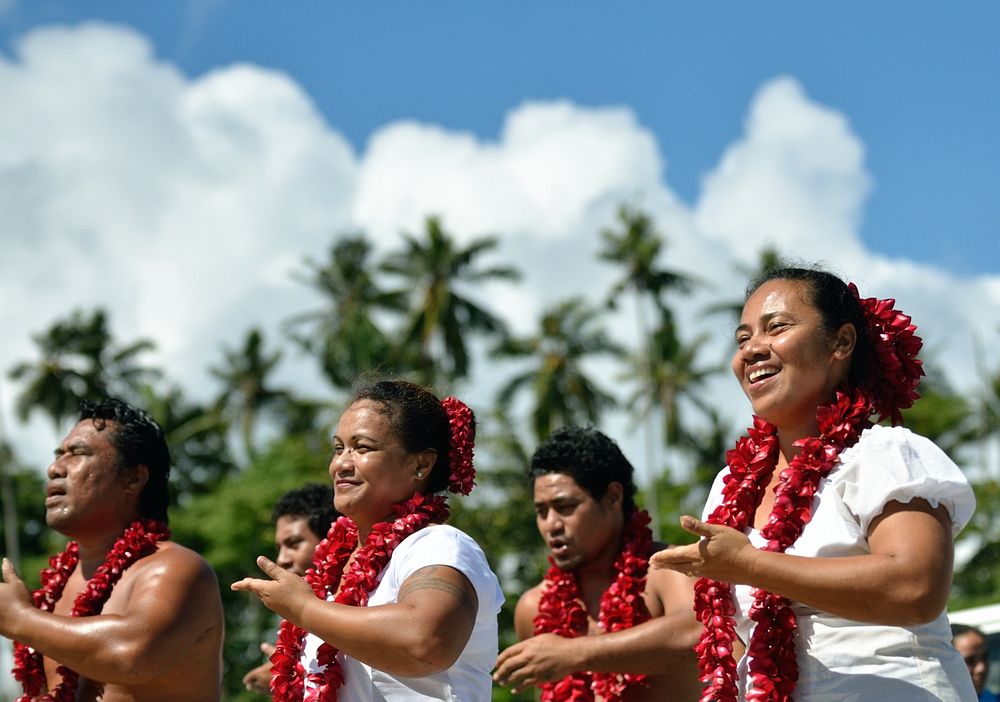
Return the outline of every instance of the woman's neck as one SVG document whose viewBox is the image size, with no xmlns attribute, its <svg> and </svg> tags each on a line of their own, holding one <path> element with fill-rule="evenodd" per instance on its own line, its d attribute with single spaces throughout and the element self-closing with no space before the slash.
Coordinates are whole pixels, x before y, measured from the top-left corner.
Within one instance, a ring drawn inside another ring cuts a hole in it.
<svg viewBox="0 0 1000 702">
<path fill-rule="evenodd" d="M 796 442 L 805 438 L 819 436 L 819 427 L 814 415 L 809 421 L 790 426 L 784 425 L 777 427 L 777 435 L 779 447 L 779 466 L 787 465 L 801 450 L 795 446 Z"/>
</svg>

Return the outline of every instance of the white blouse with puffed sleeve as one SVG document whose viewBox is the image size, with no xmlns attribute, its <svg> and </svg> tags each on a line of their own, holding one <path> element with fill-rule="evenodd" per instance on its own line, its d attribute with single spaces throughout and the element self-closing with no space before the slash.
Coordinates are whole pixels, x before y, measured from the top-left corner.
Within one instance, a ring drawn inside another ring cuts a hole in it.
<svg viewBox="0 0 1000 702">
<path fill-rule="evenodd" d="M 877 700 L 881 702 L 976 701 L 967 667 L 952 646 L 949 623 L 945 611 L 929 624 L 911 627 L 868 624 L 837 617 L 795 601 L 792 605 L 798 619 L 797 650 L 800 678 L 794 697 L 799 702 L 848 702 L 854 700 Z M 856 445 L 842 452 L 837 466 L 821 482 L 813 504 L 813 518 L 787 553 L 791 555 L 834 558 L 869 554 L 868 532 L 872 523 L 892 500 L 905 504 L 919 497 L 935 507 L 943 505 L 951 518 L 953 535 L 958 533 L 970 519 L 976 506 L 973 492 L 963 473 L 933 442 L 902 427 L 875 426 L 864 431 Z M 747 643 L 754 623 L 746 615 L 753 600 L 750 586 L 735 585 L 737 634 Z M 705 518 L 721 501 L 722 479 L 729 471 L 726 467 L 715 480 L 704 514 Z M 746 531 L 753 545 L 761 548 L 766 542 L 755 529 Z M 739 663 L 740 680 L 747 681 L 747 658 Z"/>
</svg>

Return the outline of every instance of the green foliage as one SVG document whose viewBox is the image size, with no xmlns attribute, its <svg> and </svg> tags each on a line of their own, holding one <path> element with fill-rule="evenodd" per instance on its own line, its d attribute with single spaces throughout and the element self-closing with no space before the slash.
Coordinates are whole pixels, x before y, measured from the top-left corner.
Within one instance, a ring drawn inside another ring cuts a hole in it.
<svg viewBox="0 0 1000 702">
<path fill-rule="evenodd" d="M 586 374 L 583 368 L 585 362 L 595 356 L 620 357 L 625 351 L 609 338 L 600 322 L 598 312 L 578 297 L 554 305 L 543 313 L 536 334 L 526 337 L 505 339 L 493 349 L 493 356 L 500 358 L 528 358 L 533 363 L 528 369 L 510 379 L 500 390 L 497 397 L 498 409 L 508 412 L 515 396 L 528 389 L 532 398 L 532 426 L 537 441 L 542 441 L 555 429 L 561 426 L 598 422 L 603 412 L 616 406 L 615 399 Z"/>
<path fill-rule="evenodd" d="M 37 587 L 39 583 L 38 574 L 41 568 L 46 566 L 49 553 L 54 545 L 60 546 L 64 541 L 57 535 L 53 535 L 46 527 L 44 501 L 44 481 L 36 469 L 15 465 L 11 452 L 3 450 L 7 482 L 17 518 L 17 531 L 12 534 L 7 531 L 5 524 L 7 519 L 0 520 L 0 546 L 5 556 L 11 556 L 16 549 L 20 556 L 19 570 L 30 587 Z M 15 538 L 18 543 L 12 548 L 7 547 Z"/>
<path fill-rule="evenodd" d="M 24 386 L 17 399 L 18 415 L 23 422 L 36 410 L 48 416 L 58 432 L 63 420 L 76 416 L 80 400 L 111 395 L 132 399 L 147 381 L 158 377 L 160 371 L 139 365 L 137 356 L 154 348 L 151 341 L 138 340 L 125 345 L 117 345 L 113 341 L 106 314 L 102 309 L 87 313 L 76 309 L 67 318 L 57 320 L 45 332 L 32 336 L 41 356 L 37 361 L 19 363 L 9 371 L 12 380 L 24 382 Z"/>
<path fill-rule="evenodd" d="M 295 277 L 315 290 L 324 298 L 325 308 L 295 316 L 287 321 L 293 340 L 301 347 L 318 358 L 322 371 L 334 387 L 348 390 L 358 376 L 374 372 L 393 373 L 403 371 L 407 364 L 398 362 L 399 356 L 387 332 L 379 323 L 379 316 L 395 317 L 406 311 L 407 299 L 402 291 L 385 291 L 371 274 L 379 268 L 371 258 L 371 245 L 363 233 L 344 236 L 331 246 L 327 262 L 323 264 L 306 259 L 307 274 L 297 273 Z"/>
<path fill-rule="evenodd" d="M 224 384 L 217 403 L 217 410 L 229 417 L 230 423 L 239 425 L 246 459 L 251 460 L 257 455 L 254 439 L 256 426 L 261 413 L 268 411 L 280 412 L 290 399 L 290 393 L 286 390 L 269 386 L 269 380 L 282 356 L 281 350 L 269 354 L 265 349 L 263 336 L 258 328 L 248 331 L 240 349 L 234 350 L 223 349 L 225 364 L 220 367 L 211 367 L 210 372 Z"/>
</svg>

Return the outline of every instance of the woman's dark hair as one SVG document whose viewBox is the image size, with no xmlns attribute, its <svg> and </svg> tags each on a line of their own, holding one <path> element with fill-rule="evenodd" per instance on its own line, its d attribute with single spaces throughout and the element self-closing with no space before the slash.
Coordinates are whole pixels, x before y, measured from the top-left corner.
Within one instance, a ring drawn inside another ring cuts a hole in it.
<svg viewBox="0 0 1000 702">
<path fill-rule="evenodd" d="M 148 480 L 139 497 L 139 511 L 142 518 L 168 521 L 167 509 L 169 501 L 168 484 L 170 469 L 170 455 L 161 426 L 145 412 L 115 398 L 107 398 L 97 401 L 81 401 L 79 421 L 91 419 L 96 429 L 101 432 L 111 422 L 109 438 L 118 455 L 118 471 L 124 471 L 139 465 L 147 466 L 149 474 Z"/>
<path fill-rule="evenodd" d="M 274 506 L 272 513 L 272 521 L 276 522 L 280 518 L 285 516 L 305 519 L 314 535 L 321 539 L 325 538 L 333 521 L 340 515 L 333 506 L 333 489 L 329 484 L 309 483 L 300 488 L 291 490 L 285 493 Z"/>
<path fill-rule="evenodd" d="M 436 461 L 431 471 L 427 488 L 428 493 L 441 492 L 448 487 L 450 472 L 449 452 L 451 441 L 451 429 L 448 415 L 438 398 L 421 386 L 403 380 L 382 380 L 358 386 L 352 396 L 351 405 L 363 399 L 371 401 L 382 407 L 393 431 L 399 436 L 404 448 L 411 453 L 431 449 L 436 452 Z"/>
<path fill-rule="evenodd" d="M 552 473 L 566 474 L 596 500 L 603 498 L 611 482 L 619 482 L 623 488 L 623 513 L 628 517 L 635 509 L 634 499 L 636 488 L 633 477 L 634 469 L 614 441 L 593 427 L 566 427 L 554 431 L 536 450 L 531 459 L 528 473 L 532 482 L 539 476 Z"/>
<path fill-rule="evenodd" d="M 745 302 L 761 285 L 774 280 L 788 280 L 802 283 L 810 293 L 809 301 L 820 313 L 826 331 L 832 334 L 845 323 L 851 323 L 856 331 L 856 342 L 850 365 L 848 380 L 851 387 L 856 386 L 864 377 L 868 369 L 872 347 L 869 339 L 866 318 L 857 298 L 839 277 L 818 268 L 792 267 L 774 267 L 766 270 L 758 277 L 751 281 L 746 289 Z"/>
</svg>

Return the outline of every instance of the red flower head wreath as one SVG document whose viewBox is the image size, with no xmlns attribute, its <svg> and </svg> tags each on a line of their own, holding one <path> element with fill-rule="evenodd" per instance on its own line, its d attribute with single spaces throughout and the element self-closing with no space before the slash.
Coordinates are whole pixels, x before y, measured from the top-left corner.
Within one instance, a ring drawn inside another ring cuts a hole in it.
<svg viewBox="0 0 1000 702">
<path fill-rule="evenodd" d="M 450 513 L 444 496 L 415 493 L 411 498 L 394 507 L 398 516 L 395 520 L 374 525 L 347 572 L 345 566 L 358 541 L 358 526 L 347 517 L 340 517 L 332 526 L 326 538 L 316 548 L 312 566 L 304 576 L 318 598 L 324 599 L 336 592 L 335 602 L 356 606 L 366 606 L 370 594 L 378 584 L 378 577 L 389 561 L 393 551 L 405 538 L 429 525 L 446 521 Z M 280 627 L 275 653 L 271 656 L 272 668 L 271 690 L 273 701 L 333 702 L 344 679 L 340 664 L 336 661 L 337 649 L 324 642 L 317 651 L 317 663 L 321 671 L 307 675 L 301 662 L 306 631 L 284 620 Z M 448 417 L 450 434 L 448 459 L 449 471 L 448 489 L 453 493 L 467 495 L 474 486 L 475 472 L 473 458 L 475 428 L 472 410 L 457 398 L 447 397 L 441 403 Z M 307 689 L 304 683 L 307 678 L 311 684 Z"/>
<path fill-rule="evenodd" d="M 869 350 L 862 363 L 865 373 L 850 392 L 837 392 L 834 401 L 816 409 L 820 435 L 797 441 L 800 452 L 783 472 L 776 487 L 774 507 L 761 533 L 768 541 L 764 549 L 782 553 L 796 541 L 811 518 L 812 501 L 821 480 L 835 467 L 840 451 L 854 444 L 873 416 L 897 424 L 902 422 L 901 410 L 910 407 L 918 397 L 916 389 L 923 371 L 917 355 L 922 345 L 910 317 L 895 309 L 894 299 L 861 298 L 853 282 L 848 287 L 861 306 Z M 799 676 L 794 642 L 797 622 L 789 600 L 758 588 L 748 615 L 756 624 L 748 647 L 749 671 L 753 686 L 746 699 L 773 702 L 790 702 Z M 777 463 L 778 449 L 776 427 L 754 416 L 754 424 L 726 456 L 730 472 L 725 479 L 722 502 L 706 521 L 745 531 L 750 524 Z M 737 672 L 731 649 L 736 639 L 731 584 L 702 578 L 696 583 L 695 612 L 704 629 L 696 650 L 705 687 L 701 701 L 734 702 L 737 698 Z"/>
</svg>

